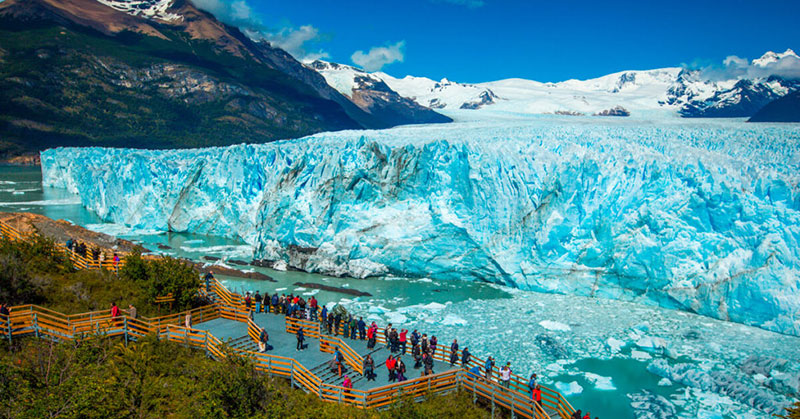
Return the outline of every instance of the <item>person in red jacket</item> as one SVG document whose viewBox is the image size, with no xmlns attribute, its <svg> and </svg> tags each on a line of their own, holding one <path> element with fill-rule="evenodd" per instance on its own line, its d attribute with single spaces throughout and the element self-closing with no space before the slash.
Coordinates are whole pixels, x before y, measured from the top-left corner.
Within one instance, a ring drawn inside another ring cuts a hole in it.
<svg viewBox="0 0 800 419">
<path fill-rule="evenodd" d="M 532 391 L 532 398 L 534 402 L 538 405 L 541 410 L 542 406 L 542 394 L 541 387 L 537 384 Z"/>
<path fill-rule="evenodd" d="M 399 335 L 399 342 L 401 349 L 401 354 L 404 355 L 406 354 L 406 346 L 407 338 L 406 336 L 408 332 L 407 329 L 402 329 Z"/>
<path fill-rule="evenodd" d="M 111 311 L 110 313 L 112 320 L 115 325 L 119 325 L 120 310 L 116 304 L 116 303 L 112 302 Z"/>
<path fill-rule="evenodd" d="M 387 359 L 385 363 L 386 366 L 389 373 L 388 381 L 391 382 L 395 382 L 397 378 L 395 369 L 396 365 L 396 358 L 395 360 L 391 354 L 390 354 Z"/>
</svg>

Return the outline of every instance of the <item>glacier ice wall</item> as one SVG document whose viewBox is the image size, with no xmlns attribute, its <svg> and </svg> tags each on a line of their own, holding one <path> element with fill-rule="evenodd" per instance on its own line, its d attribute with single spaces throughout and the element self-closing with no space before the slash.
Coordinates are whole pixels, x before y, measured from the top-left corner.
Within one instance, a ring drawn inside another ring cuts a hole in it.
<svg viewBox="0 0 800 419">
<path fill-rule="evenodd" d="M 127 149 L 67 148 L 48 150 L 41 154 L 44 185 L 67 188 L 104 219 L 137 227 L 238 237 L 256 247 L 257 256 L 314 272 L 361 277 L 385 273 L 422 277 L 492 281 L 525 289 L 639 301 L 749 324 L 800 336 L 800 192 L 800 130 L 795 126 L 757 126 L 737 122 L 615 121 L 584 119 L 535 118 L 500 122 L 472 122 L 439 127 L 420 126 L 378 131 L 346 131 L 263 145 L 244 145 L 208 149 L 149 151 Z"/>
</svg>

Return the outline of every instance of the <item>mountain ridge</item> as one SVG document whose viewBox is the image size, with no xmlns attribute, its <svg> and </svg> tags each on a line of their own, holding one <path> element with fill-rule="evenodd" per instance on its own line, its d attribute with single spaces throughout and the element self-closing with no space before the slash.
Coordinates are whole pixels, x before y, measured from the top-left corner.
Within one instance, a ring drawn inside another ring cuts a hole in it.
<svg viewBox="0 0 800 419">
<path fill-rule="evenodd" d="M 401 123 L 419 123 L 415 118 L 418 105 L 406 110 L 403 103 L 377 114 L 366 111 L 328 85 L 321 75 L 297 62 L 290 54 L 265 42 L 254 41 L 234 27 L 218 21 L 213 15 L 197 8 L 188 0 L 153 1 L 160 13 L 144 17 L 124 12 L 95 0 L 6 0 L 0 4 L 0 113 L 0 155 L 13 156 L 56 146 L 132 146 L 160 148 L 215 146 L 246 142 L 256 143 L 298 137 L 322 131 L 365 128 L 385 128 Z M 422 122 L 447 122 L 450 118 L 444 118 Z"/>
<path fill-rule="evenodd" d="M 519 78 L 511 78 L 481 83 L 468 84 L 454 82 L 445 78 L 440 81 L 409 75 L 399 79 L 383 72 L 368 73 L 353 66 L 328 63 L 328 67 L 316 66 L 330 84 L 346 96 L 350 90 L 354 74 L 367 75 L 383 82 L 401 95 L 422 105 L 437 109 L 496 110 L 506 112 L 529 114 L 594 115 L 619 107 L 630 109 L 636 114 L 650 115 L 654 112 L 677 117 L 748 117 L 773 100 L 800 89 L 800 81 L 775 75 L 713 80 L 701 70 L 691 70 L 679 67 L 670 67 L 646 70 L 625 70 L 586 80 L 571 79 L 559 82 L 542 82 Z M 762 56 L 748 63 L 763 72 L 780 60 L 800 59 L 791 49 L 781 53 L 767 52 Z"/>
</svg>

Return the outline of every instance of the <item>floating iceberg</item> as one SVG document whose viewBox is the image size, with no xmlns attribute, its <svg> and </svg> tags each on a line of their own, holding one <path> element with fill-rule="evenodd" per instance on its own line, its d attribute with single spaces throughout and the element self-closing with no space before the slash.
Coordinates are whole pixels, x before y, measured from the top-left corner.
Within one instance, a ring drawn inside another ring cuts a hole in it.
<svg viewBox="0 0 800 419">
<path fill-rule="evenodd" d="M 564 396 L 568 396 L 575 395 L 582 393 L 583 387 L 576 382 L 577 381 L 573 381 L 569 383 L 557 382 L 556 381 L 555 386 Z"/>
<path fill-rule="evenodd" d="M 275 269 L 295 268 L 332 275 L 368 276 L 386 274 L 448 280 L 483 280 L 529 290 L 620 299 L 680 309 L 800 336 L 800 279 L 800 130 L 794 127 L 759 126 L 729 121 L 662 121 L 658 123 L 585 119 L 566 124 L 559 118 L 534 118 L 529 120 L 404 127 L 381 131 L 345 131 L 262 145 L 242 145 L 220 148 L 150 151 L 125 149 L 63 148 L 42 152 L 43 185 L 66 188 L 103 219 L 133 227 L 236 237 L 255 247 L 255 257 L 275 261 Z"/>
<path fill-rule="evenodd" d="M 553 331 L 570 331 L 571 329 L 569 325 L 563 323 L 550 320 L 544 320 L 539 322 L 539 324 L 542 328 Z"/>
</svg>

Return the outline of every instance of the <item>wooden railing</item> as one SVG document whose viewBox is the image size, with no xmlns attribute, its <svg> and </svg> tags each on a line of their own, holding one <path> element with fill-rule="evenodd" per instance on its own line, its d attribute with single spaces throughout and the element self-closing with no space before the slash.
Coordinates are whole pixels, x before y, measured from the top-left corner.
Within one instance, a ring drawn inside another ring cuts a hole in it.
<svg viewBox="0 0 800 419">
<path fill-rule="evenodd" d="M 115 263 L 112 257 L 104 254 L 104 259 L 101 261 L 98 257 L 98 260 L 88 256 L 83 256 L 67 248 L 66 244 L 56 242 L 55 246 L 58 252 L 59 252 L 68 258 L 76 269 L 95 269 L 116 270 L 125 265 L 125 260 L 121 256 L 119 262 Z M 27 241 L 31 240 L 31 236 L 35 234 L 31 232 L 27 233 L 23 233 L 5 222 L 0 221 L 0 234 L 11 241 Z M 87 253 L 90 253 L 90 249 L 87 249 Z"/>
<path fill-rule="evenodd" d="M 345 363 L 354 371 L 362 375 L 364 374 L 363 366 L 364 358 L 362 357 L 341 339 L 337 337 L 326 336 L 324 335 L 320 337 L 320 351 L 328 353 L 334 353 L 336 348 L 338 348 L 343 357 Z"/>
</svg>

